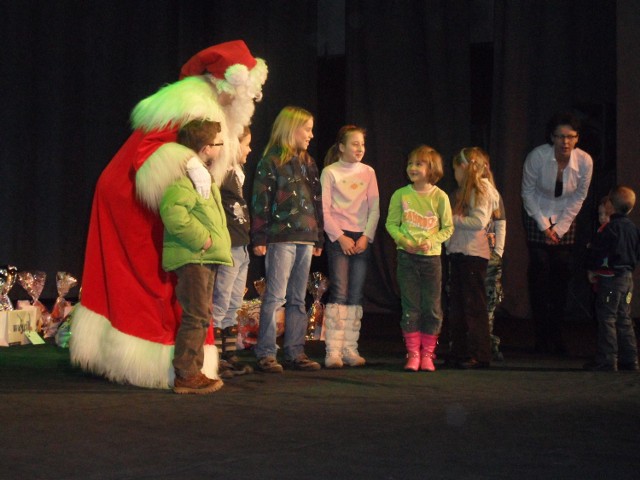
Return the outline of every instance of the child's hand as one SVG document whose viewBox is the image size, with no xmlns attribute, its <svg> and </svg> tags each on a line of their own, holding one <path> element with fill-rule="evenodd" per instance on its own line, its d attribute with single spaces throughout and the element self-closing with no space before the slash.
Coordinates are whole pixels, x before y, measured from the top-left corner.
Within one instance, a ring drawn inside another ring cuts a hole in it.
<svg viewBox="0 0 640 480">
<path fill-rule="evenodd" d="M 211 237 L 208 237 L 207 240 L 204 245 L 202 249 L 202 251 L 205 251 L 209 249 L 212 245 L 212 241 Z"/>
<path fill-rule="evenodd" d="M 419 250 L 425 253 L 428 253 L 432 247 L 432 243 L 428 240 L 426 240 L 419 246 Z"/>
<path fill-rule="evenodd" d="M 262 256 L 266 255 L 267 248 L 266 245 L 259 245 L 253 247 L 253 251 L 254 255 L 258 256 Z"/>
<path fill-rule="evenodd" d="M 402 245 L 406 252 L 414 254 L 417 253 L 419 249 L 415 242 L 409 239 L 405 238 L 402 242 Z"/>
<path fill-rule="evenodd" d="M 344 255 L 351 255 L 355 253 L 355 243 L 352 238 L 345 235 L 341 235 L 337 240 L 340 245 L 342 251 Z"/>
<path fill-rule="evenodd" d="M 363 253 L 368 247 L 369 243 L 369 239 L 365 235 L 361 235 L 355 243 L 354 249 L 354 253 L 357 254 Z"/>
</svg>

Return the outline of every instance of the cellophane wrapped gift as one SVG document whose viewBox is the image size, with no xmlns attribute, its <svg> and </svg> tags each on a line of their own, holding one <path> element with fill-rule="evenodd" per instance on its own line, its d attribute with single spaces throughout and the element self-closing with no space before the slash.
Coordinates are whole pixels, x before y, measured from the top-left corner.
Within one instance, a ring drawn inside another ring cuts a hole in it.
<svg viewBox="0 0 640 480">
<path fill-rule="evenodd" d="M 41 313 L 40 319 L 36 327 L 36 331 L 40 333 L 49 326 L 50 318 L 50 314 L 47 309 L 39 300 L 41 294 L 45 284 L 46 278 L 46 273 L 41 271 L 35 271 L 31 272 L 27 271 L 22 271 L 18 273 L 18 281 L 23 288 L 29 295 L 32 298 L 31 305 L 36 306 L 40 309 Z"/>
<path fill-rule="evenodd" d="M 56 331 L 55 336 L 55 343 L 60 347 L 65 348 L 69 348 L 69 343 L 71 336 L 71 329 L 73 314 L 73 306 L 71 310 L 64 319 L 59 325 Z"/>
<path fill-rule="evenodd" d="M 308 292 L 313 297 L 313 302 L 307 313 L 308 317 L 308 323 L 306 339 L 309 340 L 320 340 L 323 322 L 324 306 L 321 302 L 322 297 L 327 290 L 329 285 L 329 281 L 327 277 L 320 272 L 314 272 L 309 275 L 307 287 Z"/>
<path fill-rule="evenodd" d="M 249 300 L 245 300 L 237 313 L 237 319 L 238 333 L 236 345 L 238 349 L 250 349 L 257 343 L 259 328 L 260 314 L 264 292 L 266 288 L 266 282 L 264 278 L 260 278 L 254 282 L 254 286 L 260 297 Z M 277 336 L 281 336 L 284 332 L 285 312 L 283 306 L 276 311 Z"/>
<path fill-rule="evenodd" d="M 69 314 L 72 308 L 72 304 L 64 297 L 68 294 L 69 290 L 77 285 L 77 280 L 70 273 L 61 271 L 56 274 L 56 284 L 58 295 L 50 316 L 50 320 L 44 330 L 44 337 L 47 338 L 54 337 L 60 325 Z"/>
<path fill-rule="evenodd" d="M 15 283 L 17 275 L 17 270 L 16 266 L 6 265 L 1 267 L 0 268 L 0 311 L 9 311 L 14 309 L 13 305 L 8 295 Z"/>
</svg>

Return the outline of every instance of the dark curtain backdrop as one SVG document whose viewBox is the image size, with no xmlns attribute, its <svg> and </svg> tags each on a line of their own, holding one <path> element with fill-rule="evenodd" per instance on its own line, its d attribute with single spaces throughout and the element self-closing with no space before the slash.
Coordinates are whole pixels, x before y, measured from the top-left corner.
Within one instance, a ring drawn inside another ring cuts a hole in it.
<svg viewBox="0 0 640 480">
<path fill-rule="evenodd" d="M 580 145 L 594 156 L 595 165 L 591 191 L 580 216 L 579 265 L 583 264 L 584 248 L 595 227 L 597 201 L 615 183 L 616 163 L 615 113 L 616 109 L 616 2 L 593 0 L 568 1 L 546 0 L 449 2 L 436 0 L 420 2 L 355 0 L 347 3 L 347 118 L 371 128 L 365 160 L 376 168 L 380 181 L 382 215 L 366 297 L 372 306 L 397 309 L 399 304 L 395 273 L 395 247 L 383 227 L 389 199 L 394 190 L 408 182 L 403 170 L 408 151 L 420 143 L 430 144 L 443 154 L 447 175 L 438 185 L 449 192 L 453 188 L 450 158 L 460 147 L 475 144 L 489 151 L 497 183 L 506 203 L 508 226 L 504 279 L 506 297 L 502 307 L 510 314 L 525 318 L 529 313 L 526 277 L 528 259 L 524 236 L 520 190 L 522 167 L 527 152 L 544 141 L 544 127 L 551 114 L 560 109 L 574 109 L 586 123 Z M 582 265 L 571 284 L 568 307 L 572 314 L 582 318 L 591 316 L 590 293 Z M 491 31 L 488 41 L 474 34 L 487 28 Z M 489 10 L 491 21 L 481 16 Z"/>
<path fill-rule="evenodd" d="M 409 183 L 405 173 L 407 157 L 411 150 L 421 144 L 428 144 L 441 153 L 447 164 L 454 151 L 469 143 L 470 134 L 470 93 L 469 70 L 470 60 L 469 19 L 467 2 L 434 1 L 418 2 L 379 0 L 364 0 L 347 2 L 347 120 L 366 127 L 368 131 L 365 161 L 376 169 L 381 199 L 381 218 L 373 248 L 373 258 L 366 289 L 369 308 L 400 309 L 395 271 L 396 267 L 395 245 L 384 228 L 390 197 L 394 191 Z M 447 175 L 438 185 L 446 191 L 452 188 L 452 175 Z"/>
<path fill-rule="evenodd" d="M 636 2 L 629 2 L 619 1 L 617 5 L 616 19 L 617 23 L 616 33 L 617 72 L 616 133 L 617 145 L 616 172 L 617 181 L 627 183 L 636 187 L 636 193 L 640 188 L 640 172 L 638 160 L 640 149 L 640 136 L 638 132 L 640 121 L 640 58 L 640 43 L 638 39 L 640 27 L 640 9 Z M 634 277 L 635 289 L 632 304 L 632 311 L 636 317 L 640 315 L 640 273 L 637 268 Z M 640 226 L 640 204 L 629 215 Z"/>
<path fill-rule="evenodd" d="M 522 206 L 520 186 L 524 158 L 531 149 L 546 142 L 545 127 L 548 118 L 559 109 L 572 109 L 582 117 L 584 127 L 578 146 L 590 153 L 594 160 L 594 173 L 589 195 L 578 218 L 578 258 L 582 260 L 585 246 L 596 227 L 597 202 L 615 182 L 616 22 L 616 2 L 595 0 L 566 1 L 540 0 L 496 0 L 494 23 L 494 78 L 491 141 L 490 152 L 498 186 L 504 198 L 507 214 L 507 241 L 504 273 L 505 299 L 503 305 L 514 316 L 525 317 L 529 311 L 526 275 L 528 263 L 525 233 L 522 224 Z M 590 293 L 583 262 L 580 263 L 569 292 L 568 309 L 573 315 L 583 318 L 591 314 Z"/>
<path fill-rule="evenodd" d="M 0 206 L 0 264 L 11 264 L 22 270 L 43 270 L 48 276 L 42 298 L 56 298 L 55 273 L 68 270 L 81 281 L 84 252 L 93 191 L 99 175 L 130 133 L 129 114 L 136 103 L 165 84 L 176 81 L 182 64 L 198 51 L 213 44 L 243 38 L 255 55 L 266 59 L 269 69 L 263 102 L 257 105 L 253 128 L 253 153 L 248 160 L 249 183 L 258 157 L 266 143 L 272 122 L 279 110 L 288 103 L 299 104 L 312 111 L 316 110 L 316 53 L 317 3 L 312 0 L 299 1 L 147 0 L 117 1 L 78 0 L 42 1 L 25 0 L 18 2 L 0 1 L 0 91 L 2 106 L 0 142 Z M 29 298 L 17 284 L 12 291 L 12 298 Z"/>
<path fill-rule="evenodd" d="M 439 186 L 449 192 L 453 187 L 450 159 L 460 147 L 476 143 L 489 151 L 498 186 L 506 200 L 509 225 L 505 261 L 505 309 L 513 315 L 526 317 L 529 309 L 525 285 L 527 258 L 521 221 L 520 178 L 525 154 L 544 140 L 544 124 L 554 110 L 570 107 L 582 113 L 588 127 L 580 142 L 597 160 L 592 191 L 581 216 L 581 242 L 594 228 L 596 199 L 618 180 L 640 190 L 637 160 L 640 117 L 638 35 L 640 24 L 637 2 L 621 0 L 334 0 L 344 6 L 344 17 L 326 0 L 140 0 L 104 2 L 92 0 L 0 2 L 0 97 L 3 113 L 0 119 L 0 264 L 12 264 L 23 270 L 44 270 L 49 276 L 43 298 L 56 298 L 54 274 L 61 269 L 81 277 L 90 206 L 97 177 L 130 133 L 129 113 L 137 102 L 176 78 L 181 65 L 198 50 L 226 40 L 244 38 L 254 54 L 266 59 L 270 69 L 263 102 L 257 106 L 253 127 L 253 154 L 249 157 L 247 186 L 251 184 L 254 170 L 277 112 L 286 104 L 297 104 L 316 113 L 316 136 L 310 150 L 320 163 L 340 124 L 357 123 L 368 128 L 366 160 L 379 174 L 382 213 L 366 290 L 367 308 L 398 311 L 399 304 L 395 273 L 395 248 L 383 227 L 392 191 L 407 183 L 405 168 L 408 151 L 425 142 L 442 153 L 447 171 Z M 321 33 L 344 28 L 346 53 L 318 46 L 318 22 L 322 22 Z M 577 279 L 572 287 L 572 309 L 584 316 L 584 283 Z M 251 279 L 261 275 L 262 259 L 252 259 Z M 25 293 L 15 286 L 12 297 L 26 298 Z M 312 268 L 324 268 L 320 258 Z"/>
</svg>

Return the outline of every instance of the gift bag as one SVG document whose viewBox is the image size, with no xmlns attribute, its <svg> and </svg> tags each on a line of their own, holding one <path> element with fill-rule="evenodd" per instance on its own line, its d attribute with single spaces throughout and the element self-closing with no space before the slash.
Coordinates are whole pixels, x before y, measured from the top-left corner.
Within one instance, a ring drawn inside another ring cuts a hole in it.
<svg viewBox="0 0 640 480">
<path fill-rule="evenodd" d="M 0 346 L 21 345 L 29 344 L 30 342 L 26 335 L 27 332 L 37 331 L 36 330 L 40 315 L 40 309 L 36 306 L 30 305 L 24 308 L 15 310 L 8 310 L 0 311 Z"/>
<path fill-rule="evenodd" d="M 22 271 L 17 274 L 18 281 L 23 288 L 32 298 L 31 305 L 38 307 L 40 310 L 41 314 L 38 319 L 38 323 L 36 326 L 36 331 L 40 332 L 47 328 L 50 322 L 50 314 L 47 309 L 39 300 L 39 298 L 43 290 L 46 279 L 46 273 L 41 271 L 35 271 L 31 272 L 27 271 Z"/>
</svg>

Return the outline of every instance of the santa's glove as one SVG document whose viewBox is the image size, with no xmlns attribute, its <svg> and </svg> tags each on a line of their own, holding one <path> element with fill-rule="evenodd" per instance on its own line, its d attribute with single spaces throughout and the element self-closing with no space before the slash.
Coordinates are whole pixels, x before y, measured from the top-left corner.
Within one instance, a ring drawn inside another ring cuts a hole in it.
<svg viewBox="0 0 640 480">
<path fill-rule="evenodd" d="M 210 173 L 199 158 L 193 156 L 187 163 L 187 174 L 193 183 L 196 190 L 203 198 L 208 199 L 211 192 L 211 185 L 212 181 Z"/>
</svg>

